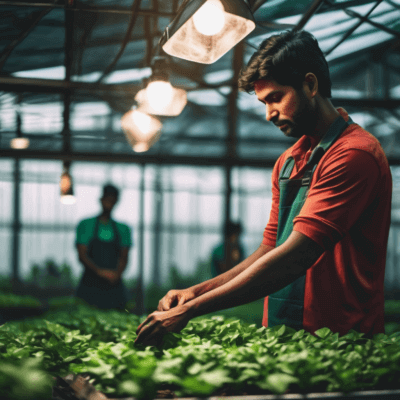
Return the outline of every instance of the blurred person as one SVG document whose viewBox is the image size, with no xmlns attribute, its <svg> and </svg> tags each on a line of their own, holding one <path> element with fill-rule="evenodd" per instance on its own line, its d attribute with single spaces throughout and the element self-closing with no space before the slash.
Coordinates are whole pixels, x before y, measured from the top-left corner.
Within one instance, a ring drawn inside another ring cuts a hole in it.
<svg viewBox="0 0 400 400">
<path fill-rule="evenodd" d="M 391 216 L 392 178 L 388 160 L 378 140 L 370 133 L 354 122 L 343 108 L 335 108 L 331 101 L 331 83 L 328 65 L 316 39 L 309 32 L 293 30 L 270 36 L 262 42 L 241 73 L 238 85 L 240 90 L 255 94 L 265 107 L 266 119 L 277 127 L 284 135 L 298 140 L 277 159 L 272 174 L 272 202 L 270 216 L 259 248 L 242 262 L 217 277 L 183 290 L 170 290 L 159 302 L 158 310 L 149 315 L 137 329 L 136 343 L 158 343 L 166 332 L 180 332 L 192 318 L 265 298 L 262 324 L 266 327 L 282 325 L 314 334 L 316 330 L 325 327 L 341 336 L 353 330 L 363 333 L 367 339 L 384 332 L 384 280 L 386 255 Z"/>
<path fill-rule="evenodd" d="M 227 271 L 240 262 L 244 260 L 244 251 L 242 246 L 240 242 L 240 236 L 242 229 L 241 224 L 229 221 L 227 225 L 226 230 L 228 241 L 227 247 L 228 249 L 228 257 L 225 256 L 226 247 L 224 242 L 215 247 L 212 252 L 211 261 L 211 269 L 212 277 L 215 277 Z"/>
<path fill-rule="evenodd" d="M 84 272 L 75 295 L 91 305 L 104 309 L 118 309 L 123 310 L 128 299 L 125 286 L 122 280 L 122 276 L 127 266 L 129 250 L 132 244 L 131 239 L 131 230 L 126 224 L 115 221 L 111 218 L 111 214 L 119 198 L 119 190 L 111 184 L 103 186 L 103 193 L 101 199 L 102 213 L 98 216 L 82 220 L 78 225 L 77 230 L 76 245 L 80 262 L 84 265 Z"/>
</svg>

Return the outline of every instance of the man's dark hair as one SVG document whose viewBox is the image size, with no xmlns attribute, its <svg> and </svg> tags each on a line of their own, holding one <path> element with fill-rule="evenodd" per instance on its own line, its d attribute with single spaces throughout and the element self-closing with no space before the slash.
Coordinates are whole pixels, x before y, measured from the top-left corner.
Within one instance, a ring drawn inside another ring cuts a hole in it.
<svg viewBox="0 0 400 400">
<path fill-rule="evenodd" d="M 107 185 L 103 186 L 103 197 L 108 196 L 115 196 L 118 200 L 119 194 L 119 189 L 113 185 L 111 184 L 105 184 Z"/>
<path fill-rule="evenodd" d="M 229 236 L 233 234 L 240 234 L 242 230 L 242 227 L 240 223 L 238 222 L 229 221 L 227 224 L 227 226 L 225 227 L 227 235 Z"/>
<path fill-rule="evenodd" d="M 328 64 L 314 36 L 306 31 L 285 31 L 283 33 L 271 36 L 263 41 L 256 52 L 251 57 L 246 67 L 241 71 L 238 83 L 239 89 L 248 93 L 254 93 L 254 85 L 257 80 L 264 79 L 272 79 L 281 85 L 286 86 L 291 86 L 298 90 L 301 88 L 306 74 L 310 72 L 315 74 L 318 80 L 318 90 L 321 96 L 331 98 L 331 83 Z"/>
</svg>

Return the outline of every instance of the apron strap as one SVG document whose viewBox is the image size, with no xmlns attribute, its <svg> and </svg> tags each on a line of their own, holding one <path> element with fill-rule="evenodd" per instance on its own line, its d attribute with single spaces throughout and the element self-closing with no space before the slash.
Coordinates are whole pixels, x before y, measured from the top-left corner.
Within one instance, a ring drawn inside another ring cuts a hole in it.
<svg viewBox="0 0 400 400">
<path fill-rule="evenodd" d="M 307 167 L 302 179 L 302 186 L 306 186 L 310 185 L 312 176 L 316 168 L 318 163 L 324 155 L 326 151 L 343 132 L 349 125 L 355 122 L 349 117 L 348 121 L 346 122 L 343 117 L 339 116 L 332 124 L 329 129 L 323 137 L 320 142 L 315 148 L 312 153 L 307 163 Z M 293 157 L 289 157 L 286 161 L 280 172 L 279 180 L 289 179 L 295 164 Z"/>
<path fill-rule="evenodd" d="M 280 172 L 279 177 L 279 181 L 283 179 L 289 179 L 295 164 L 294 159 L 293 157 L 289 157 L 286 161 Z"/>
</svg>

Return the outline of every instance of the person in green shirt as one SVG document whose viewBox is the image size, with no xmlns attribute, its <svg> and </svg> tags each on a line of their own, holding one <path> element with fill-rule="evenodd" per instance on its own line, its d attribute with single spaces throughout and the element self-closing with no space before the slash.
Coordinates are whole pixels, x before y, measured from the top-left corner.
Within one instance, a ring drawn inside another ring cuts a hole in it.
<svg viewBox="0 0 400 400">
<path fill-rule="evenodd" d="M 239 263 L 244 260 L 244 251 L 239 240 L 242 228 L 240 223 L 230 222 L 227 225 L 226 229 L 228 238 L 228 251 L 229 257 L 225 257 L 225 243 L 222 243 L 214 248 L 212 252 L 211 261 L 211 272 L 213 278 L 227 271 Z"/>
<path fill-rule="evenodd" d="M 108 184 L 103 187 L 103 194 L 100 200 L 102 207 L 102 213 L 98 216 L 82 220 L 77 227 L 76 245 L 80 262 L 84 265 L 84 272 L 75 295 L 90 304 L 102 309 L 118 309 L 123 310 L 127 301 L 127 295 L 125 286 L 122 280 L 122 275 L 127 266 L 129 249 L 132 245 L 131 230 L 127 225 L 116 221 L 111 218 L 111 213 L 119 199 L 119 191 L 115 186 Z"/>
</svg>

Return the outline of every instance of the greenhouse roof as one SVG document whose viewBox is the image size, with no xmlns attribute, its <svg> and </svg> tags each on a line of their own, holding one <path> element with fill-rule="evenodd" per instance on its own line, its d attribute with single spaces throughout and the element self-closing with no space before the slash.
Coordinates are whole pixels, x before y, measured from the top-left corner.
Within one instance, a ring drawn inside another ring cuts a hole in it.
<svg viewBox="0 0 400 400">
<path fill-rule="evenodd" d="M 113 1 L 109 0 L 0 1 L 0 91 L 0 149 L 4 157 L 47 158 L 113 161 L 201 164 L 226 164 L 271 166 L 282 152 L 294 142 L 265 120 L 265 107 L 251 94 L 237 92 L 234 57 L 242 57 L 245 63 L 263 39 L 282 30 L 304 28 L 317 38 L 330 66 L 333 89 L 332 103 L 345 108 L 354 119 L 378 138 L 392 163 L 400 161 L 400 147 L 397 139 L 400 122 L 400 0 L 335 0 L 293 0 L 250 1 L 257 27 L 244 41 L 244 45 L 235 47 L 213 64 L 200 64 L 176 58 L 170 60 L 172 86 L 186 89 L 188 102 L 180 116 L 164 118 L 160 139 L 146 153 L 135 153 L 127 142 L 120 123 L 121 117 L 135 105 L 135 96 L 144 86 L 144 80 L 151 75 L 151 61 L 163 31 L 177 13 L 182 1 L 145 0 Z M 30 139 L 30 147 L 25 150 L 10 149 L 10 140 L 16 136 L 18 124 L 23 135 Z"/>
</svg>

